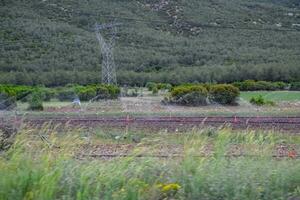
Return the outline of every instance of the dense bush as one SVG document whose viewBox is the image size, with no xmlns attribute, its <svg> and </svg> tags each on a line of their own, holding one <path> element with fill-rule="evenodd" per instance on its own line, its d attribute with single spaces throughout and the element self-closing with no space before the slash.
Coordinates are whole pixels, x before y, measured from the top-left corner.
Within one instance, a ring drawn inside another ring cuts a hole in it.
<svg viewBox="0 0 300 200">
<path fill-rule="evenodd" d="M 89 87 L 91 88 L 86 88 L 79 90 L 77 94 L 78 94 L 79 99 L 82 101 L 87 101 L 91 100 L 97 96 L 97 92 L 95 88 L 93 88 Z"/>
<path fill-rule="evenodd" d="M 283 90 L 288 86 L 286 83 L 282 82 L 273 82 L 261 81 L 248 80 L 241 82 L 237 82 L 233 83 L 234 86 L 238 88 L 242 91 L 252 91 L 265 90 L 270 91 L 279 90 Z"/>
<path fill-rule="evenodd" d="M 146 84 L 146 86 L 150 92 L 151 91 L 158 89 L 156 90 L 170 90 L 172 89 L 172 85 L 171 84 L 163 83 L 159 83 L 149 82 Z"/>
<path fill-rule="evenodd" d="M 232 85 L 224 84 L 220 84 L 218 85 L 213 85 L 210 87 L 209 94 L 209 98 L 212 103 L 218 103 L 223 105 L 230 104 L 235 104 L 236 102 L 236 100 L 240 93 L 238 88 L 237 88 Z"/>
<path fill-rule="evenodd" d="M 120 88 L 116 86 L 112 85 L 108 85 L 100 84 L 102 85 L 98 85 L 94 86 L 96 90 L 97 97 L 98 101 L 100 99 L 117 99 L 120 93 Z"/>
<path fill-rule="evenodd" d="M 149 91 L 152 91 L 154 87 L 156 87 L 157 84 L 153 82 L 148 82 L 146 85 L 146 89 L 147 87 Z"/>
<path fill-rule="evenodd" d="M 53 99 L 55 96 L 55 91 L 54 89 L 37 86 L 28 86 L 10 85 L 0 85 L 0 92 L 4 92 L 8 94 L 10 95 L 8 96 L 13 96 L 15 97 L 17 101 L 27 102 L 29 99 L 31 93 L 35 91 L 39 91 L 41 93 L 43 102 L 44 101 L 50 101 L 52 97 Z"/>
<path fill-rule="evenodd" d="M 79 86 L 73 86 L 73 90 L 76 96 L 78 96 L 81 101 L 97 100 L 104 99 L 117 99 L 120 93 L 120 88 L 116 86 L 112 85 L 99 84 L 101 85 L 97 85 Z"/>
<path fill-rule="evenodd" d="M 239 95 L 239 89 L 231 85 L 225 84 L 185 84 L 180 86 L 174 87 L 170 93 L 170 97 L 164 100 L 165 103 L 169 102 L 170 103 L 174 103 L 184 105 L 190 105 L 194 106 L 201 105 L 207 105 L 208 100 L 212 103 L 216 103 L 225 105 L 230 104 L 232 105 L 236 103 L 236 100 Z"/>
<path fill-rule="evenodd" d="M 123 87 L 125 88 L 122 88 L 121 96 L 124 97 L 136 97 L 140 95 L 142 95 L 142 91 L 139 91 L 139 89 L 142 90 L 142 88 L 135 87 L 133 88 Z"/>
<path fill-rule="evenodd" d="M 208 93 L 207 89 L 200 85 L 193 85 L 189 86 L 178 86 L 172 89 L 169 101 L 170 103 L 174 103 L 182 105 L 189 105 L 196 106 L 203 105 L 207 105 L 207 101 Z"/>
<path fill-rule="evenodd" d="M 156 87 L 152 88 L 152 94 L 154 95 L 158 94 L 159 90 L 158 87 L 154 86 Z"/>
<path fill-rule="evenodd" d="M 172 89 L 172 85 L 170 84 L 162 83 L 158 83 L 157 85 L 157 89 L 160 90 L 171 90 Z"/>
<path fill-rule="evenodd" d="M 28 110 L 39 111 L 43 110 L 43 100 L 42 93 L 38 91 L 33 92 L 30 96 L 29 101 L 29 105 Z"/>
<path fill-rule="evenodd" d="M 56 97 L 56 93 L 54 89 L 48 88 L 41 88 L 40 91 L 42 96 L 42 100 L 45 101 L 50 101 L 51 99 Z"/>
<path fill-rule="evenodd" d="M 292 82 L 290 88 L 290 90 L 295 91 L 300 91 L 300 82 Z"/>
<path fill-rule="evenodd" d="M 57 94 L 57 98 L 61 101 L 71 101 L 75 98 L 77 97 L 77 96 L 73 88 L 62 88 L 58 90 Z"/>
<path fill-rule="evenodd" d="M 269 105 L 273 106 L 276 104 L 272 101 L 267 101 L 262 97 L 264 96 L 260 95 L 257 97 L 253 97 L 250 99 L 250 103 L 254 105 L 261 106 L 265 105 Z"/>
<path fill-rule="evenodd" d="M 75 98 L 79 97 L 83 101 L 87 101 L 97 97 L 96 99 L 117 99 L 120 93 L 120 88 L 116 86 L 112 85 L 103 85 L 105 84 L 98 85 L 94 85 L 82 86 L 74 84 L 69 84 L 64 87 L 54 88 L 48 88 L 37 86 L 33 87 L 27 86 L 5 85 L 0 85 L 0 93 L 4 93 L 11 97 L 13 97 L 17 100 L 21 101 L 26 102 L 30 100 L 30 94 L 34 92 L 40 93 L 42 101 L 49 101 L 53 98 L 57 98 L 61 101 L 71 101 Z"/>
<path fill-rule="evenodd" d="M 9 85 L 0 85 L 0 92 L 3 92 L 7 94 L 16 98 L 16 100 L 21 100 L 25 98 L 33 91 L 34 91 L 34 89 L 33 87 L 25 86 Z"/>
</svg>

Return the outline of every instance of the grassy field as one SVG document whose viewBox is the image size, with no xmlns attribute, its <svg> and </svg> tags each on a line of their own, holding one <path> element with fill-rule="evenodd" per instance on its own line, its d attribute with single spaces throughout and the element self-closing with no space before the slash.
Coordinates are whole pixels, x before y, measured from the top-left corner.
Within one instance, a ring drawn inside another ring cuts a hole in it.
<svg viewBox="0 0 300 200">
<path fill-rule="evenodd" d="M 112 130 L 105 132 L 95 129 L 90 131 L 78 129 L 74 130 L 68 129 L 58 131 L 47 126 L 40 130 L 28 129 L 21 130 L 9 151 L 0 153 L 0 199 L 6 200 L 31 199 L 119 199 L 133 200 L 138 199 L 250 199 L 286 199 L 300 197 L 300 160 L 296 158 L 299 151 L 300 135 L 284 135 L 279 133 L 265 132 L 253 132 L 249 131 L 235 132 L 229 129 L 216 129 L 196 130 L 184 133 L 146 132 L 116 132 Z M 115 155 L 115 157 L 106 157 L 100 155 Z M 119 155 L 130 155 L 125 157 Z"/>
<path fill-rule="evenodd" d="M 81 108 L 73 108 L 71 102 L 60 102 L 57 100 L 53 100 L 49 102 L 44 102 L 44 112 L 31 112 L 27 110 L 28 104 L 19 102 L 17 110 L 20 115 L 27 114 L 37 116 L 64 116 L 62 115 L 71 116 L 85 115 L 106 116 L 124 116 L 128 115 L 137 116 L 154 116 L 152 115 L 161 116 L 210 116 L 231 116 L 235 115 L 244 116 L 300 116 L 300 92 L 286 91 L 263 92 L 241 92 L 241 99 L 238 106 L 228 106 L 216 105 L 193 107 L 170 105 L 164 105 L 160 102 L 166 94 L 161 94 L 154 96 L 144 91 L 144 97 L 123 97 L 117 100 L 103 101 L 88 103 L 90 102 L 82 102 Z M 250 97 L 261 95 L 267 100 L 271 100 L 276 102 L 276 106 L 262 106 L 258 107 L 249 103 Z"/>
<path fill-rule="evenodd" d="M 282 101 L 290 101 L 288 102 L 296 101 L 300 101 L 300 92 L 298 91 L 255 91 L 253 92 L 241 92 L 241 98 L 242 98 L 248 101 L 252 98 L 250 97 L 256 97 L 260 95 L 261 95 L 267 100 L 279 102 Z"/>
</svg>

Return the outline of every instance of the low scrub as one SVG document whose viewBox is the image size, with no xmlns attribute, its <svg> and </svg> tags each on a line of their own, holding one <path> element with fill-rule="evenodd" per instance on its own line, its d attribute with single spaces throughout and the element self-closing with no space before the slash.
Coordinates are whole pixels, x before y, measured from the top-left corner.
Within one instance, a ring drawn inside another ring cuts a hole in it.
<svg viewBox="0 0 300 200">
<path fill-rule="evenodd" d="M 123 88 L 122 89 L 121 96 L 124 97 L 139 97 L 137 96 L 142 95 L 142 91 L 138 91 L 143 88 L 134 87 L 132 88 L 125 87 Z"/>
<path fill-rule="evenodd" d="M 8 85 L 0 85 L 0 93 L 5 93 L 11 97 L 16 97 L 14 98 L 18 101 L 23 99 L 27 97 L 30 93 L 34 91 L 35 89 L 34 87 L 26 86 Z"/>
<path fill-rule="evenodd" d="M 206 88 L 200 85 L 193 85 L 189 86 L 180 86 L 173 88 L 170 94 L 170 99 L 167 101 L 170 103 L 178 104 L 183 105 L 194 106 L 207 105 L 208 92 Z"/>
<path fill-rule="evenodd" d="M 232 105 L 236 104 L 236 101 L 238 97 L 240 94 L 239 89 L 231 85 L 227 84 L 220 84 L 218 85 L 212 85 L 209 90 L 209 98 L 212 103 L 216 103 L 224 105 Z"/>
<path fill-rule="evenodd" d="M 61 101 L 71 101 L 75 98 L 79 98 L 83 101 L 88 101 L 92 99 L 98 100 L 101 99 L 117 99 L 120 93 L 120 88 L 116 86 L 112 85 L 103 85 L 105 84 L 95 85 L 81 86 L 79 85 L 69 84 L 64 87 L 54 88 L 47 88 L 39 86 L 28 86 L 6 85 L 0 85 L 0 93 L 7 96 L 12 97 L 17 101 L 27 102 L 31 100 L 30 99 L 31 93 L 36 92 L 40 93 L 42 101 L 49 101 L 53 98 L 57 98 Z"/>
<path fill-rule="evenodd" d="M 272 101 L 268 101 L 264 99 L 262 95 L 257 96 L 259 97 L 253 97 L 250 99 L 250 103 L 254 105 L 261 106 L 266 105 L 273 106 L 276 104 Z"/>
<path fill-rule="evenodd" d="M 232 105 L 236 103 L 236 100 L 240 93 L 239 92 L 238 88 L 231 85 L 223 84 L 195 84 L 197 85 L 190 84 L 187 84 L 175 87 L 174 87 L 170 93 L 169 97 L 164 100 L 165 103 L 171 103 L 183 105 L 196 106 L 201 106 L 206 105 L 211 103 L 212 104 L 216 103 L 224 105 L 228 105 L 228 104 Z"/>
<path fill-rule="evenodd" d="M 270 91 L 283 90 L 287 88 L 288 86 L 289 85 L 283 82 L 273 82 L 261 81 L 248 80 L 241 82 L 237 82 L 233 83 L 234 86 L 238 88 L 239 88 L 240 91 L 262 91 L 262 90 L 266 91 Z"/>
<path fill-rule="evenodd" d="M 120 88 L 116 86 L 112 85 L 106 85 L 102 84 L 100 85 L 94 85 L 82 86 L 76 85 L 63 88 L 59 89 L 58 92 L 58 99 L 61 101 L 70 101 L 74 99 L 74 98 L 78 98 L 82 101 L 96 100 L 105 99 L 117 99 L 120 93 Z"/>
<path fill-rule="evenodd" d="M 300 82 L 292 82 L 290 88 L 291 91 L 300 91 Z"/>
<path fill-rule="evenodd" d="M 81 101 L 87 101 L 91 100 L 97 96 L 97 92 L 95 88 L 87 87 L 81 87 L 83 88 L 79 89 L 76 93 Z"/>
<path fill-rule="evenodd" d="M 170 84 L 164 83 L 160 83 L 148 82 L 146 85 L 146 86 L 148 89 L 148 90 L 153 92 L 153 90 L 166 90 L 170 91 L 172 89 L 172 85 Z"/>
<path fill-rule="evenodd" d="M 28 102 L 29 98 L 30 98 L 30 94 L 36 91 L 38 91 L 42 96 L 42 100 L 45 101 L 50 101 L 51 99 L 56 97 L 55 90 L 50 88 L 46 88 L 41 86 L 32 86 L 6 85 L 0 85 L 0 93 L 5 93 L 12 97 L 14 97 L 17 101 Z"/>
<path fill-rule="evenodd" d="M 59 90 L 58 88 L 57 94 L 57 98 L 61 101 L 72 101 L 77 96 L 73 88 L 60 88 Z"/>
<path fill-rule="evenodd" d="M 42 111 L 43 109 L 43 97 L 41 92 L 37 91 L 36 91 L 32 93 L 29 98 L 29 103 L 28 101 L 29 105 L 28 110 L 37 111 Z"/>
</svg>

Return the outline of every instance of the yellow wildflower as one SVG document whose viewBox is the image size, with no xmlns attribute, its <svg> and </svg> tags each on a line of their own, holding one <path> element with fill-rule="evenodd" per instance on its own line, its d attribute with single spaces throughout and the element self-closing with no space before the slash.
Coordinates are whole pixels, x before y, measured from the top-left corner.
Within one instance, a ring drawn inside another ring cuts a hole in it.
<svg viewBox="0 0 300 200">
<path fill-rule="evenodd" d="M 173 191 L 178 191 L 181 187 L 179 184 L 175 183 L 169 183 L 171 184 L 164 185 L 162 188 L 162 192 L 166 192 L 165 193 Z"/>
</svg>

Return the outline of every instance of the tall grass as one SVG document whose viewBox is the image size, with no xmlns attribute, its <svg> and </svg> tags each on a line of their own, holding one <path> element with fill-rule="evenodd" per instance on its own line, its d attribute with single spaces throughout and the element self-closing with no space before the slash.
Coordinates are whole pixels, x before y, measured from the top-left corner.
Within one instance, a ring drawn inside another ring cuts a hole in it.
<svg viewBox="0 0 300 200">
<path fill-rule="evenodd" d="M 129 200 L 140 199 L 266 199 L 286 199 L 294 197 L 300 197 L 300 159 L 285 158 L 275 159 L 270 156 L 275 143 L 289 143 L 300 144 L 299 136 L 287 136 L 272 134 L 257 133 L 248 131 L 232 134 L 230 130 L 222 130 L 214 131 L 208 130 L 196 131 L 177 135 L 170 140 L 175 144 L 183 144 L 183 150 L 182 157 L 165 159 L 152 157 L 134 157 L 137 153 L 141 146 L 152 145 L 151 140 L 156 143 L 167 142 L 168 137 L 160 134 L 143 138 L 142 143 L 138 145 L 131 157 L 108 159 L 78 159 L 77 155 L 80 151 L 82 146 L 101 143 L 102 138 L 98 136 L 87 139 L 88 134 L 83 130 L 68 131 L 64 134 L 50 130 L 25 130 L 19 134 L 10 150 L 0 156 L 0 200 L 37 199 L 47 200 L 58 199 L 125 199 Z M 256 156 L 233 157 L 225 156 L 229 148 L 235 144 L 245 145 L 247 153 Z M 214 150 L 211 156 L 197 156 L 208 144 L 212 145 Z M 41 135 L 46 136 L 47 140 L 41 140 Z"/>
</svg>

